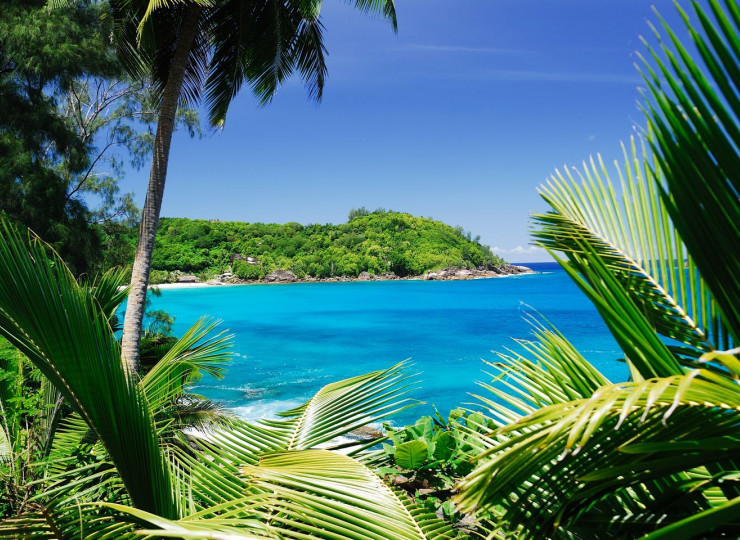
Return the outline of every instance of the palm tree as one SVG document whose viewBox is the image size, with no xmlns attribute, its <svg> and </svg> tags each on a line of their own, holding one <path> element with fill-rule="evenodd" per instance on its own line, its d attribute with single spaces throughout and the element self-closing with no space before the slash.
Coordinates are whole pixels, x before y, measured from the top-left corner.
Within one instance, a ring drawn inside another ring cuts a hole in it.
<svg viewBox="0 0 740 540">
<path fill-rule="evenodd" d="M 500 513 L 500 532 L 540 538 L 645 537 L 650 538 L 737 537 L 740 532 L 740 469 L 738 429 L 740 417 L 740 313 L 740 41 L 740 10 L 734 0 L 710 0 L 706 11 L 695 2 L 696 24 L 682 11 L 703 67 L 699 66 L 668 26 L 662 23 L 669 43 L 648 51 L 651 61 L 644 64 L 649 93 L 644 107 L 649 127 L 645 145 L 633 140 L 617 170 L 620 187 L 615 186 L 601 160 L 593 160 L 580 171 L 557 173 L 541 192 L 553 211 L 535 217 L 535 238 L 548 250 L 565 254 L 557 260 L 593 302 L 623 352 L 632 380 L 614 384 L 601 375 L 560 335 L 541 326 L 522 355 L 504 355 L 498 383 L 487 387 L 496 396 L 483 398 L 500 427 L 485 440 L 488 447 L 477 468 L 461 483 L 458 503 L 463 510 L 494 509 Z"/>
<path fill-rule="evenodd" d="M 151 76 L 162 93 L 148 189 L 142 215 L 123 333 L 122 357 L 132 373 L 136 373 L 146 291 L 159 215 L 164 191 L 171 140 L 178 104 L 184 102 L 194 104 L 205 96 L 211 124 L 223 124 L 230 101 L 246 81 L 262 104 L 268 103 L 282 82 L 297 70 L 305 82 L 310 96 L 320 100 L 327 71 L 320 15 L 322 0 L 301 1 L 297 0 L 250 2 L 239 0 L 161 2 L 154 0 L 112 0 L 110 4 L 116 25 L 119 55 L 131 72 L 138 76 Z M 379 13 L 396 27 L 394 0 L 355 0 L 353 5 L 363 12 Z"/>
</svg>

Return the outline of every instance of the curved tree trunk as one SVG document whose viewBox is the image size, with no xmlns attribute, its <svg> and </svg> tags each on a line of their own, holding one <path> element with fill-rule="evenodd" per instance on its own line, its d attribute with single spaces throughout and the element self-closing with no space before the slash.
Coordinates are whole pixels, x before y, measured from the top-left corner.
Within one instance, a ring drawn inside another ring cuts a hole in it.
<svg viewBox="0 0 740 540">
<path fill-rule="evenodd" d="M 160 106 L 149 183 L 141 220 L 128 300 L 124 321 L 122 341 L 122 360 L 132 374 L 137 373 L 139 362 L 139 349 L 151 261 L 166 178 L 171 140 L 175 125 L 176 112 L 189 56 L 198 28 L 201 7 L 192 4 L 187 9 L 183 19 L 180 35 L 171 63 L 167 81 Z"/>
</svg>

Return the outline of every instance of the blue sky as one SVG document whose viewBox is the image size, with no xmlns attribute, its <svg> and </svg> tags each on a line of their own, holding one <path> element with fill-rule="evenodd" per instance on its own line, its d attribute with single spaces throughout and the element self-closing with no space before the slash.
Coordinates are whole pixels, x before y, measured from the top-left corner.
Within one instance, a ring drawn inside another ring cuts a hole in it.
<svg viewBox="0 0 740 540">
<path fill-rule="evenodd" d="M 610 162 L 619 155 L 619 144 L 644 123 L 638 106 L 640 79 L 634 66 L 642 47 L 638 36 L 651 34 L 646 20 L 655 20 L 652 4 L 671 20 L 677 19 L 670 1 L 604 0 L 401 0 L 397 3 L 399 30 L 397 35 L 380 19 L 363 16 L 341 1 L 325 0 L 322 16 L 326 28 L 329 74 L 322 103 L 310 102 L 300 81 L 294 79 L 280 89 L 273 103 L 261 109 L 246 88 L 232 105 L 224 130 L 196 141 L 177 133 L 173 142 L 162 216 L 269 222 L 342 223 L 351 207 L 382 207 L 433 218 L 468 229 L 512 262 L 548 260 L 544 252 L 529 247 L 529 213 L 547 210 L 536 189 L 558 167 L 577 165 L 597 152 Z M 122 188 L 133 189 L 142 204 L 148 173 L 130 172 Z"/>
</svg>

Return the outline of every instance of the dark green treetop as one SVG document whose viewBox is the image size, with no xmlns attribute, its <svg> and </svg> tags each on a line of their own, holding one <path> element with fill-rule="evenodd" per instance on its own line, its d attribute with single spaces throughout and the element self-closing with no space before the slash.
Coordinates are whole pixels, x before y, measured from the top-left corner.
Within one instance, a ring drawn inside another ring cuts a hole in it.
<svg viewBox="0 0 740 540">
<path fill-rule="evenodd" d="M 124 73 L 110 43 L 111 30 L 105 2 L 76 2 L 50 11 L 44 1 L 20 2 L 6 2 L 0 26 L 0 101 L 3 113 L 0 119 L 0 211 L 16 222 L 30 228 L 58 251 L 75 273 L 94 273 L 102 267 L 123 264 L 134 253 L 126 238 L 127 230 L 139 217 L 132 193 L 120 193 L 119 184 L 126 165 L 136 168 L 142 167 L 151 152 L 156 122 L 157 97 L 149 81 L 131 81 Z M 200 133 L 197 112 L 183 108 L 178 112 L 177 125 L 186 127 L 192 136 Z"/>
</svg>

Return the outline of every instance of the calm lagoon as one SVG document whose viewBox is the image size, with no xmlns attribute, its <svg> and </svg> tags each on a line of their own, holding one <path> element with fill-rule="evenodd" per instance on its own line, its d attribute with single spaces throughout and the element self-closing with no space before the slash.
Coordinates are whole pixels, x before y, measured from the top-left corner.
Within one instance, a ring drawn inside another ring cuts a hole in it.
<svg viewBox="0 0 740 540">
<path fill-rule="evenodd" d="M 222 327 L 235 335 L 232 364 L 225 379 L 216 381 L 207 376 L 193 390 L 217 401 L 251 420 L 299 405 L 326 383 L 385 367 L 410 358 L 415 370 L 420 372 L 421 389 L 412 396 L 429 403 L 395 420 L 399 422 L 433 412 L 432 403 L 445 415 L 451 408 L 475 402 L 467 393 L 476 392 L 475 382 L 489 380 L 483 360 L 496 361 L 495 351 L 517 347 L 512 338 L 527 338 L 531 331 L 525 315 L 537 311 L 563 332 L 610 380 L 624 380 L 628 374 L 624 364 L 615 360 L 620 357 L 620 351 L 592 305 L 555 263 L 529 264 L 538 274 L 466 281 L 403 281 L 224 286 L 163 290 L 160 298 L 153 298 L 153 308 L 166 310 L 176 317 L 175 334 L 180 335 L 203 314 L 223 320 Z"/>
</svg>

